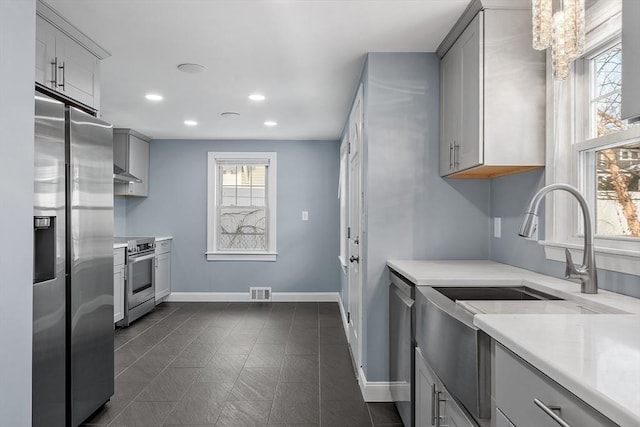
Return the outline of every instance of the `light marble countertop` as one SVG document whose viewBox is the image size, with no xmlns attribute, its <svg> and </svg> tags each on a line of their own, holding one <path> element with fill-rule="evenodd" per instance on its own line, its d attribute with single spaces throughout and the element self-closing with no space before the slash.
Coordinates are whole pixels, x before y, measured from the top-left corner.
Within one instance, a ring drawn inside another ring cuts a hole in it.
<svg viewBox="0 0 640 427">
<path fill-rule="evenodd" d="M 474 323 L 493 338 L 616 423 L 622 426 L 640 426 L 640 315 L 604 314 L 586 315 L 559 315 L 555 314 L 541 315 L 525 314 L 513 315 L 503 314 L 499 315 L 479 314 L 474 317 Z"/>
<path fill-rule="evenodd" d="M 156 242 L 168 240 L 172 240 L 172 236 L 157 236 L 159 237 L 155 237 Z M 128 247 L 126 243 L 115 243 L 114 241 L 114 249 L 124 248 Z"/>
<path fill-rule="evenodd" d="M 476 314 L 473 323 L 503 345 L 609 418 L 622 426 L 640 425 L 640 299 L 601 290 L 595 295 L 581 294 L 579 283 L 569 281 L 490 261 L 472 260 L 419 261 L 415 260 L 389 260 L 388 266 L 418 286 L 417 291 L 423 286 L 506 286 L 523 285 L 604 311 L 623 311 L 631 314 L 530 314 L 535 309 L 530 305 L 472 303 L 481 309 L 494 314 Z M 562 309 L 560 305 L 548 301 L 541 304 L 542 312 L 552 313 Z"/>
</svg>

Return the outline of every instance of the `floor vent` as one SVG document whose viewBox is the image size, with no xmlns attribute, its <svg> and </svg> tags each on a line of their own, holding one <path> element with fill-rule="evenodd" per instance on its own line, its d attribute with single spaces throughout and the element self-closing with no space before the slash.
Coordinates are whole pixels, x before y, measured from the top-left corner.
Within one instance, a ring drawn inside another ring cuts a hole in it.
<svg viewBox="0 0 640 427">
<path fill-rule="evenodd" d="M 250 302 L 267 302 L 271 301 L 271 287 L 250 287 Z"/>
</svg>

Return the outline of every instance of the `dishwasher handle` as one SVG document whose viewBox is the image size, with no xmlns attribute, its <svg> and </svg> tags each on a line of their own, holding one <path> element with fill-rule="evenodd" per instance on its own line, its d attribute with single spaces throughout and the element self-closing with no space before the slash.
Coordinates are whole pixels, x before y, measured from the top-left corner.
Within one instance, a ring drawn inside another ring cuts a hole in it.
<svg viewBox="0 0 640 427">
<path fill-rule="evenodd" d="M 394 287 L 393 291 L 398 299 L 400 299 L 404 304 L 407 308 L 411 308 L 414 305 L 415 301 L 404 294 L 396 287 Z"/>
</svg>

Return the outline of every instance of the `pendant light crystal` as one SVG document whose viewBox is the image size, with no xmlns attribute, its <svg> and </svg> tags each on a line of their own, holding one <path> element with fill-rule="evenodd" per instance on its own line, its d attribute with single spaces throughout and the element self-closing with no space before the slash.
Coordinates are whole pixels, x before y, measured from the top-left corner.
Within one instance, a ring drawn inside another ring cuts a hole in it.
<svg viewBox="0 0 640 427">
<path fill-rule="evenodd" d="M 565 42 L 567 54 L 570 60 L 575 59 L 582 55 L 584 49 L 585 29 L 585 11 L 584 0 L 564 0 L 565 28 Z"/>
<path fill-rule="evenodd" d="M 565 15 L 563 11 L 558 11 L 553 16 L 552 43 L 552 59 L 553 75 L 555 79 L 565 80 L 569 73 L 569 60 L 566 48 L 566 36 L 565 32 L 566 26 L 565 19 Z"/>
<path fill-rule="evenodd" d="M 537 50 L 544 50 L 550 47 L 552 43 L 552 0 L 532 0 L 532 8 L 533 48 Z"/>
</svg>

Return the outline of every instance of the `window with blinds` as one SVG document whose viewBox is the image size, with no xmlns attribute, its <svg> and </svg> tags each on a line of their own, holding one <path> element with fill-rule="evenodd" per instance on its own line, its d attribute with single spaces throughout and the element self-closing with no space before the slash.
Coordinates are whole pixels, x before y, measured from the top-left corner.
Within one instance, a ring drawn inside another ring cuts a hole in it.
<svg viewBox="0 0 640 427">
<path fill-rule="evenodd" d="M 208 255 L 229 255 L 233 257 L 244 254 L 250 255 L 271 254 L 275 253 L 275 153 L 209 153 L 210 197 L 214 205 L 209 207 L 215 214 L 210 214 Z"/>
</svg>

